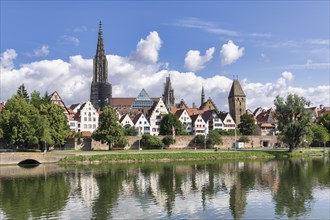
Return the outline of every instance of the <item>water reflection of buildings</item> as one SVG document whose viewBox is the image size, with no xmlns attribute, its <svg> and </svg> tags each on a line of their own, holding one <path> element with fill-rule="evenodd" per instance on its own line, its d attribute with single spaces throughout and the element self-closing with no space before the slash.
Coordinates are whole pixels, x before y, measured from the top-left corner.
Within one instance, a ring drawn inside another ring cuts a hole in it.
<svg viewBox="0 0 330 220">
<path fill-rule="evenodd" d="M 70 188 L 71 190 L 69 194 L 70 197 L 80 198 L 82 203 L 86 206 L 86 207 L 91 208 L 93 204 L 93 201 L 98 198 L 99 194 L 99 188 L 95 179 L 93 169 L 88 172 L 81 173 L 80 171 L 76 170 L 70 175 L 69 176 Z"/>
</svg>

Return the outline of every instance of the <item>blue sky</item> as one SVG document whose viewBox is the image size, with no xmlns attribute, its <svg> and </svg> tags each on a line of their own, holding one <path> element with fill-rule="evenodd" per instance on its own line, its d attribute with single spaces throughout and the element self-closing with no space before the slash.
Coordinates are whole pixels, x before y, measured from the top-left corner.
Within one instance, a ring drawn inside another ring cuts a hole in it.
<svg viewBox="0 0 330 220">
<path fill-rule="evenodd" d="M 212 97 L 220 109 L 226 110 L 228 92 L 233 75 L 237 75 L 248 97 L 248 107 L 252 109 L 258 106 L 272 106 L 272 101 L 276 95 L 285 95 L 292 92 L 305 96 L 316 105 L 323 104 L 330 105 L 329 89 L 329 40 L 330 36 L 329 23 L 329 1 L 269 1 L 265 2 L 255 1 L 168 1 L 50 1 L 1 1 L 1 88 L 1 101 L 7 100 L 21 83 L 25 83 L 30 91 L 36 89 L 42 92 L 49 89 L 58 90 L 67 104 L 84 101 L 89 97 L 89 83 L 84 82 L 92 77 L 92 59 L 95 54 L 98 28 L 98 22 L 102 19 L 105 48 L 109 60 L 110 80 L 113 85 L 114 96 L 137 96 L 143 86 L 151 96 L 160 96 L 167 75 L 171 74 L 177 102 L 183 98 L 189 105 L 193 102 L 199 103 L 201 86 L 205 85 L 206 95 Z M 138 82 L 127 78 L 140 78 Z M 142 57 L 147 53 L 147 61 Z"/>
</svg>

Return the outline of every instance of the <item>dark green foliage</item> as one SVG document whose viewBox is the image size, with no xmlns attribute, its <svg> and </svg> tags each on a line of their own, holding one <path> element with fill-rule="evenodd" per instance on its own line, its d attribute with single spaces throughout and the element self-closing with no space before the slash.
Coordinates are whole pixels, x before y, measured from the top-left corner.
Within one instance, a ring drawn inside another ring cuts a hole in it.
<svg viewBox="0 0 330 220">
<path fill-rule="evenodd" d="M 200 146 L 204 146 L 205 144 L 205 136 L 203 135 L 196 135 L 193 140 L 194 145 Z"/>
<path fill-rule="evenodd" d="M 313 142 L 317 142 L 325 144 L 330 138 L 330 136 L 327 129 L 323 126 L 322 125 L 315 124 L 312 126 L 312 130 L 313 134 L 312 137 Z"/>
<path fill-rule="evenodd" d="M 160 123 L 160 135 L 172 135 L 173 131 L 173 127 L 174 127 L 176 136 L 177 135 L 182 135 L 186 134 L 182 125 L 178 118 L 174 115 L 172 114 L 168 114 L 164 116 Z"/>
<path fill-rule="evenodd" d="M 43 148 L 50 145 L 57 144 L 62 145 L 69 134 L 70 130 L 68 125 L 66 116 L 65 116 L 61 107 L 48 103 L 43 102 L 38 92 L 34 91 L 31 95 L 31 100 L 28 104 L 22 95 L 14 95 L 12 98 L 7 100 L 5 108 L 0 114 L 0 128 L 3 132 L 3 137 L 6 142 L 15 146 L 18 148 L 37 148 L 35 147 Z"/>
<path fill-rule="evenodd" d="M 235 136 L 235 130 L 233 129 L 226 131 L 221 129 L 217 129 L 214 131 L 216 131 L 222 136 Z M 236 135 L 240 135 L 240 134 L 239 130 L 236 130 Z"/>
<path fill-rule="evenodd" d="M 132 127 L 125 129 L 124 132 L 125 136 L 134 136 L 138 135 L 138 128 Z"/>
<path fill-rule="evenodd" d="M 274 101 L 276 108 L 275 117 L 278 122 L 278 130 L 280 131 L 281 141 L 288 145 L 290 153 L 296 148 L 303 145 L 303 143 L 310 139 L 312 133 L 311 129 L 312 125 L 312 117 L 311 112 L 306 111 L 306 107 L 310 105 L 310 102 L 303 97 L 296 95 L 289 95 L 284 99 L 278 96 L 276 98 Z"/>
<path fill-rule="evenodd" d="M 323 115 L 318 118 L 318 124 L 322 125 L 323 126 L 327 129 L 329 134 L 330 134 L 330 112 L 327 112 L 329 113 Z"/>
<path fill-rule="evenodd" d="M 166 146 L 168 146 L 175 143 L 175 141 L 171 135 L 168 135 L 164 137 L 162 141 Z"/>
<path fill-rule="evenodd" d="M 29 102 L 29 96 L 24 84 L 21 84 L 18 89 L 17 91 L 17 95 L 18 95 L 25 99 L 26 102 Z"/>
<path fill-rule="evenodd" d="M 241 122 L 238 126 L 240 133 L 244 135 L 253 135 L 255 132 L 255 121 L 252 115 L 249 114 L 245 114 L 240 117 Z"/>
<path fill-rule="evenodd" d="M 244 136 L 241 136 L 238 140 L 238 142 L 248 143 L 250 141 L 248 137 Z"/>
<path fill-rule="evenodd" d="M 103 110 L 104 111 L 100 114 L 99 121 L 99 126 L 97 130 L 92 134 L 92 138 L 103 143 L 107 143 L 109 147 L 109 150 L 111 150 L 113 146 L 119 147 L 123 147 L 127 143 L 124 135 L 124 130 L 118 122 L 118 117 L 114 108 L 110 106 L 106 106 Z"/>
<path fill-rule="evenodd" d="M 208 135 L 207 138 L 207 145 L 211 147 L 214 147 L 215 145 L 219 145 L 223 143 L 220 133 L 215 130 L 211 130 Z"/>
<path fill-rule="evenodd" d="M 145 148 L 149 148 L 150 149 L 154 148 L 158 149 L 164 147 L 164 144 L 158 137 L 150 135 L 151 134 L 144 134 L 141 139 L 141 145 L 145 147 Z"/>
</svg>

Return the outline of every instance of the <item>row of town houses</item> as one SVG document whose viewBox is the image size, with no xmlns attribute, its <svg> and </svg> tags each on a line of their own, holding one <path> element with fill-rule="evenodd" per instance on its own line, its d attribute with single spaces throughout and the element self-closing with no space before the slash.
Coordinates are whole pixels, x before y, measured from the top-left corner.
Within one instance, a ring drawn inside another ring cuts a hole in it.
<svg viewBox="0 0 330 220">
<path fill-rule="evenodd" d="M 229 112 L 219 111 L 210 97 L 198 108 L 194 105 L 190 107 L 182 100 L 169 109 L 163 101 L 163 97 L 157 98 L 150 98 L 143 88 L 137 98 L 113 98 L 112 105 L 115 109 L 121 126 L 126 129 L 133 127 L 140 131 L 143 134 L 150 134 L 155 136 L 159 135 L 160 123 L 162 119 L 165 115 L 170 113 L 175 115 L 182 124 L 186 132 L 195 135 L 201 134 L 206 135 L 212 130 L 218 129 L 227 131 L 236 129 L 237 125 Z M 56 90 L 50 96 L 53 103 L 62 107 L 68 119 L 68 123 L 72 131 L 81 133 L 85 136 L 90 136 L 98 127 L 100 111 L 95 108 L 90 101 L 79 104 L 74 104 L 67 108 Z M 272 136 L 276 134 L 276 121 L 274 118 L 274 109 L 265 109 L 260 107 L 253 111 L 247 110 L 246 113 L 253 115 L 255 120 L 256 126 L 255 134 L 263 136 Z M 330 109 L 321 106 L 319 107 L 308 108 L 313 112 L 313 117 L 316 118 L 324 112 L 329 112 Z"/>
</svg>

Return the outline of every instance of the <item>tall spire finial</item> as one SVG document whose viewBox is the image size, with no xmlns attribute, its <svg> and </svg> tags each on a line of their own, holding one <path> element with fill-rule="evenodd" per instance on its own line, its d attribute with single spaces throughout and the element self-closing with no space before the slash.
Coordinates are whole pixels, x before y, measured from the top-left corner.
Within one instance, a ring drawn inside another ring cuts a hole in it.
<svg viewBox="0 0 330 220">
<path fill-rule="evenodd" d="M 201 106 L 204 104 L 205 100 L 204 86 L 205 85 L 202 85 L 202 89 L 201 98 Z"/>
</svg>

